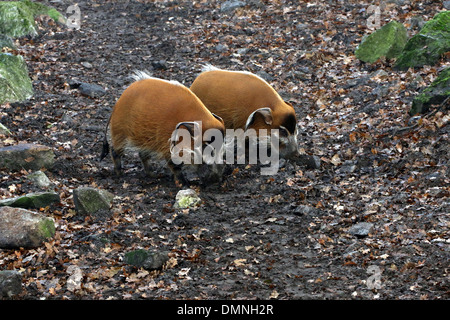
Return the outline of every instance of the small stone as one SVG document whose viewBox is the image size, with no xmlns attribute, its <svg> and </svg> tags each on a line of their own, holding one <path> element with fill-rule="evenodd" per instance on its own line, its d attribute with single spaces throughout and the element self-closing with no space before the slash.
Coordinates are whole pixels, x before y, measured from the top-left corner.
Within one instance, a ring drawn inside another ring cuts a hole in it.
<svg viewBox="0 0 450 320">
<path fill-rule="evenodd" d="M 294 210 L 294 214 L 297 215 L 314 215 L 320 211 L 316 208 L 311 206 L 305 205 L 298 205 Z"/>
<path fill-rule="evenodd" d="M 228 47 L 226 44 L 219 44 L 215 46 L 215 50 L 218 52 L 222 53 L 228 51 L 229 48 Z"/>
<path fill-rule="evenodd" d="M 81 282 L 83 278 L 82 270 L 77 266 L 76 265 L 72 265 L 67 268 L 67 273 L 71 275 L 69 277 L 67 280 L 67 289 L 72 292 L 74 292 L 80 289 L 81 287 Z"/>
<path fill-rule="evenodd" d="M 81 83 L 78 88 L 81 94 L 94 98 L 96 98 L 104 95 L 106 92 L 104 88 L 98 85 L 94 84 L 85 83 Z"/>
<path fill-rule="evenodd" d="M 47 189 L 51 184 L 51 182 L 49 179 L 45 174 L 45 173 L 39 170 L 39 171 L 34 172 L 29 174 L 26 178 L 30 181 L 35 185 L 41 188 Z"/>
<path fill-rule="evenodd" d="M 93 67 L 92 64 L 86 61 L 82 61 L 84 62 L 81 62 L 81 65 L 86 68 L 89 69 L 91 69 Z"/>
<path fill-rule="evenodd" d="M 146 250 L 138 249 L 139 250 L 132 251 L 125 254 L 124 258 L 124 262 L 139 268 L 143 268 L 147 270 L 157 270 L 162 268 L 165 263 L 169 260 L 168 254 L 165 252 L 161 253 L 155 252 L 151 252 Z"/>
<path fill-rule="evenodd" d="M 85 215 L 93 215 L 95 216 L 103 212 L 109 211 L 110 207 L 110 204 L 114 197 L 114 195 L 109 192 L 105 190 L 98 190 L 93 188 L 87 187 L 81 187 L 73 190 L 73 197 L 76 210 L 78 214 Z"/>
<path fill-rule="evenodd" d="M 362 222 L 354 225 L 350 228 L 348 232 L 352 235 L 356 236 L 358 238 L 362 238 L 368 236 L 371 231 L 373 227 L 373 225 L 372 223 Z"/>
<path fill-rule="evenodd" d="M 224 12 L 232 11 L 240 7 L 242 7 L 246 5 L 246 3 L 242 1 L 226 1 L 221 4 L 220 12 Z"/>
<path fill-rule="evenodd" d="M 152 66 L 155 70 L 166 70 L 167 68 L 167 62 L 164 60 L 158 60 L 160 61 L 155 61 L 151 62 Z"/>
<path fill-rule="evenodd" d="M 309 169 L 319 169 L 321 165 L 321 161 L 319 157 L 314 155 L 301 154 L 296 158 L 296 162 L 298 165 L 302 165 Z"/>
<path fill-rule="evenodd" d="M 178 208 L 182 209 L 187 208 L 192 208 L 199 204 L 201 200 L 198 196 L 195 190 L 191 189 L 184 189 L 186 190 L 181 190 L 177 193 L 176 197 L 176 201 L 174 205 L 174 208 Z"/>
<path fill-rule="evenodd" d="M 20 272 L 13 270 L 2 270 L 0 273 L 0 297 L 11 298 L 21 293 L 22 291 L 22 276 Z"/>
</svg>

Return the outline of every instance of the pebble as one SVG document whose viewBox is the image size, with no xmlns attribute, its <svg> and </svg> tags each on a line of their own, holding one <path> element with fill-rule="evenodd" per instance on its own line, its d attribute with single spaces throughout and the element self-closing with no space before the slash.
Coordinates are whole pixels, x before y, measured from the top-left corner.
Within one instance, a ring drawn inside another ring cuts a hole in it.
<svg viewBox="0 0 450 320">
<path fill-rule="evenodd" d="M 355 237 L 362 238 L 368 236 L 371 231 L 373 227 L 373 225 L 372 223 L 362 222 L 354 225 L 350 228 L 348 232 L 352 235 L 357 236 Z"/>
</svg>

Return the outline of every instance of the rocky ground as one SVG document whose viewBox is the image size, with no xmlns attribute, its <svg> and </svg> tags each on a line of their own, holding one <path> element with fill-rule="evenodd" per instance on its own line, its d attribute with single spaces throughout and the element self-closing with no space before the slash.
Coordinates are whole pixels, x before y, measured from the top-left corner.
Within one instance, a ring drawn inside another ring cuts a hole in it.
<svg viewBox="0 0 450 320">
<path fill-rule="evenodd" d="M 434 79 L 448 61 L 444 58 L 436 65 L 405 71 L 394 71 L 389 60 L 363 65 L 354 56 L 354 50 L 367 33 L 368 5 L 355 1 L 248 1 L 247 5 L 228 10 L 218 1 L 79 1 L 81 29 L 71 30 L 42 17 L 39 37 L 18 39 L 18 50 L 26 59 L 35 90 L 34 98 L 24 103 L 6 104 L 0 107 L 1 122 L 14 134 L 0 136 L 1 146 L 30 142 L 51 146 L 57 155 L 56 166 L 45 172 L 62 199 L 59 205 L 42 209 L 42 213 L 56 219 L 56 236 L 41 247 L 34 249 L 0 250 L 0 269 L 20 270 L 23 275 L 23 292 L 13 299 L 420 299 L 449 299 L 449 180 L 448 109 L 436 107 L 421 119 L 410 119 L 407 113 L 413 97 Z M 115 179 L 111 160 L 98 161 L 105 126 L 114 103 L 131 81 L 129 75 L 136 69 L 149 71 L 155 76 L 179 81 L 189 87 L 205 62 L 227 69 L 252 71 L 267 79 L 285 99 L 293 103 L 298 117 L 300 146 L 303 152 L 321 158 L 320 168 L 312 168 L 296 162 L 286 162 L 276 176 L 261 176 L 257 166 L 233 166 L 221 185 L 204 188 L 194 186 L 203 201 L 199 208 L 179 210 L 172 207 L 177 190 L 167 169 L 155 166 L 159 178 L 146 178 L 137 157 L 131 155 L 126 159 L 124 177 Z M 381 24 L 394 18 L 406 25 L 411 35 L 417 32 L 421 21 L 427 21 L 442 9 L 442 2 L 425 0 L 416 2 L 394 1 L 384 4 L 380 14 Z M 110 215 L 101 219 L 81 218 L 74 210 L 72 191 L 82 185 L 108 190 L 115 195 Z M 170 259 L 162 270 L 150 271 L 124 264 L 124 253 L 139 248 L 157 252 L 169 252 Z M 25 178 L 29 171 L 0 171 L 0 199 L 9 198 L 34 191 Z M 74 265 L 81 269 L 81 286 L 70 286 L 68 279 L 73 275 Z M 64 14 L 72 2 L 54 1 L 48 2 Z M 81 82 L 102 86 L 102 91 L 84 91 L 78 87 Z"/>
</svg>

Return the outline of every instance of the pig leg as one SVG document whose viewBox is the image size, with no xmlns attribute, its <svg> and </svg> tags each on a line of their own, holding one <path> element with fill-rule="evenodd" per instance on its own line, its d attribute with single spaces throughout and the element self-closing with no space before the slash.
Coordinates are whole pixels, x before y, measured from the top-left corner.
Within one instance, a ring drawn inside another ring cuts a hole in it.
<svg viewBox="0 0 450 320">
<path fill-rule="evenodd" d="M 174 176 L 175 184 L 178 185 L 187 185 L 188 183 L 188 182 L 183 175 L 181 168 L 181 165 L 177 165 L 172 162 L 172 160 L 169 160 L 168 162 L 168 166 L 172 172 Z"/>
<path fill-rule="evenodd" d="M 143 164 L 145 173 L 149 176 L 151 177 L 155 177 L 157 176 L 156 172 L 151 169 L 153 169 L 150 163 L 151 156 L 148 152 L 144 151 L 140 151 L 139 154 L 139 156 Z"/>
<path fill-rule="evenodd" d="M 122 163 L 121 158 L 123 154 L 123 150 L 117 151 L 116 149 L 112 148 L 111 147 L 111 152 L 112 158 L 114 165 L 115 174 L 119 176 L 122 175 Z"/>
</svg>

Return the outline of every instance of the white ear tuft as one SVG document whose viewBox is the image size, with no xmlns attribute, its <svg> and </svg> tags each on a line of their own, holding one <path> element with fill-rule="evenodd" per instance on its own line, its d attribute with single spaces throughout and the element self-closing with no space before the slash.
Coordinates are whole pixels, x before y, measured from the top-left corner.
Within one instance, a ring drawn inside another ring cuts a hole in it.
<svg viewBox="0 0 450 320">
<path fill-rule="evenodd" d="M 254 122 L 256 114 L 257 115 L 258 114 L 262 116 L 264 120 L 267 125 L 272 125 L 273 120 L 272 115 L 272 110 L 269 108 L 262 108 L 255 110 L 248 118 L 244 130 L 247 130 L 250 125 Z"/>
<path fill-rule="evenodd" d="M 135 81 L 139 81 L 145 79 L 151 79 L 153 78 L 148 71 L 136 70 L 134 70 L 134 75 L 133 73 L 130 77 Z"/>
<path fill-rule="evenodd" d="M 210 64 L 206 64 L 202 66 L 201 72 L 213 71 L 222 70 Z"/>
</svg>

